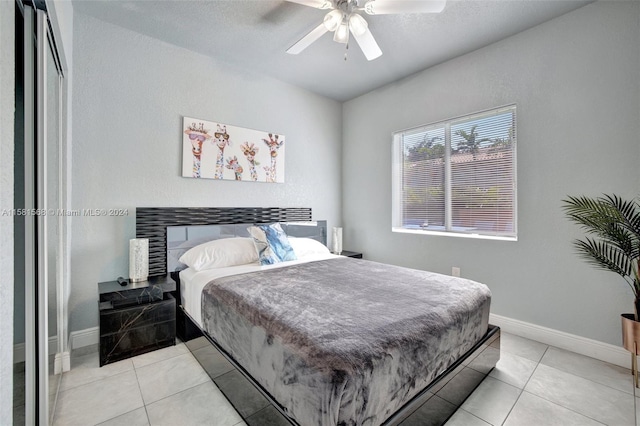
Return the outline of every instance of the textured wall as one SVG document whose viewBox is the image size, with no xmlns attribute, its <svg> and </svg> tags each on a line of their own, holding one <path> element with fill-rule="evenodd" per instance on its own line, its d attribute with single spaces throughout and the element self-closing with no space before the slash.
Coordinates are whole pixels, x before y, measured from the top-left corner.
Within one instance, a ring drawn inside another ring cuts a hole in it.
<svg viewBox="0 0 640 426">
<path fill-rule="evenodd" d="M 312 207 L 314 219 L 328 219 L 328 226 L 338 225 L 341 217 L 341 104 L 269 78 L 260 77 L 250 71 L 231 68 L 215 60 L 77 13 L 74 20 L 74 50 L 72 204 L 74 208 L 129 208 L 129 217 L 74 217 L 72 221 L 70 327 L 71 332 L 98 325 L 97 282 L 128 275 L 128 239 L 134 237 L 135 206 L 290 207 Z M 286 184 L 274 184 L 181 178 L 182 115 L 254 129 L 278 131 L 286 136 Z"/>
<path fill-rule="evenodd" d="M 576 258 L 570 240 L 581 235 L 577 227 L 565 220 L 560 201 L 569 194 L 617 193 L 626 197 L 638 196 L 640 112 L 640 2 L 597 2 L 502 41 L 414 75 L 344 104 L 343 217 L 345 248 L 363 251 L 371 259 L 450 274 L 452 266 L 459 266 L 464 277 L 487 283 L 493 292 L 493 313 L 613 344 L 620 344 L 619 313 L 632 310 L 632 293 L 618 275 L 596 270 Z M 394 131 L 516 102 L 518 117 L 518 242 L 511 242 L 391 233 L 391 135 Z"/>
<path fill-rule="evenodd" d="M 14 68 L 15 60 L 14 37 L 15 25 L 14 20 L 15 6 L 14 2 L 0 1 L 0 211 L 13 208 L 14 114 Z M 13 261 L 14 257 L 13 246 L 13 216 L 1 214 L 0 219 L 0 277 L 0 299 L 4 302 L 3 307 L 0 311 L 0 419 L 11 425 L 13 412 L 13 288 Z"/>
</svg>

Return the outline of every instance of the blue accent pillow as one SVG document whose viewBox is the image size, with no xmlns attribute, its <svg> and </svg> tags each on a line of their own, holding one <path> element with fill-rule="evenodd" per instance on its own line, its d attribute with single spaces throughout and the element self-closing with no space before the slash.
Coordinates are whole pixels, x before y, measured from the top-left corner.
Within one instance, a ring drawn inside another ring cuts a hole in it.
<svg viewBox="0 0 640 426">
<path fill-rule="evenodd" d="M 279 223 L 275 223 L 268 225 L 261 225 L 249 227 L 248 230 L 253 239 L 261 265 L 267 265 L 297 259 L 296 255 Z"/>
</svg>

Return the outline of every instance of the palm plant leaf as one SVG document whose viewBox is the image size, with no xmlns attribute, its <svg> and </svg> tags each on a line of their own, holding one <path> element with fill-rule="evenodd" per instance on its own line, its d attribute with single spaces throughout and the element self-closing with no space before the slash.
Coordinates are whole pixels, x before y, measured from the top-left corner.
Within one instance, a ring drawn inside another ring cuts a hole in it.
<svg viewBox="0 0 640 426">
<path fill-rule="evenodd" d="M 616 196 L 610 197 L 605 198 L 571 197 L 564 201 L 564 208 L 567 216 L 579 224 L 587 234 L 595 234 L 600 238 L 618 247 L 631 258 L 640 256 L 640 211 L 636 211 L 636 203 L 625 202 Z"/>
<path fill-rule="evenodd" d="M 634 274 L 632 263 L 626 255 L 621 251 L 614 247 L 602 242 L 595 241 L 587 237 L 586 241 L 576 240 L 574 244 L 580 256 L 588 263 L 594 266 L 612 271 L 622 276 L 630 287 L 636 298 L 640 297 L 640 289 L 636 280 L 634 280 L 632 274 Z"/>
<path fill-rule="evenodd" d="M 564 209 L 566 214 L 575 221 L 588 233 L 595 233 L 600 234 L 619 218 L 617 211 L 610 204 L 601 202 L 599 199 L 593 199 L 586 197 L 569 197 L 564 202 Z"/>
<path fill-rule="evenodd" d="M 627 201 L 616 195 L 606 195 L 598 198 L 580 197 L 569 197 L 563 201 L 563 208 L 567 216 L 574 221 L 589 235 L 594 237 L 574 241 L 574 245 L 579 255 L 591 265 L 617 273 L 625 279 L 632 289 L 636 298 L 640 297 L 640 277 L 639 272 L 640 246 L 640 204 L 637 200 Z"/>
<path fill-rule="evenodd" d="M 627 255 L 616 247 L 610 245 L 604 242 L 586 238 L 585 241 L 581 240 L 574 241 L 574 245 L 578 252 L 584 260 L 593 265 L 615 272 L 624 277 L 629 277 L 632 273 L 631 264 Z"/>
<path fill-rule="evenodd" d="M 610 196 L 606 194 L 605 198 L 614 209 L 618 212 L 621 219 L 622 225 L 626 230 L 634 235 L 636 239 L 640 240 L 640 205 L 637 200 L 629 201 L 624 200 L 620 197 L 615 195 Z"/>
</svg>

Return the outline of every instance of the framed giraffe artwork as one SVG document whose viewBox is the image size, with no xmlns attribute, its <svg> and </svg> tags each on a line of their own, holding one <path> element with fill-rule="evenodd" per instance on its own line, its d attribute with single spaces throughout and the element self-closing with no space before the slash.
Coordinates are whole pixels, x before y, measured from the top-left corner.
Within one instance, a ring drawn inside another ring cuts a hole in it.
<svg viewBox="0 0 640 426">
<path fill-rule="evenodd" d="M 183 117 L 183 146 L 182 177 L 276 183 L 283 183 L 285 175 L 285 136 L 271 132 L 249 129 L 188 117 Z"/>
</svg>

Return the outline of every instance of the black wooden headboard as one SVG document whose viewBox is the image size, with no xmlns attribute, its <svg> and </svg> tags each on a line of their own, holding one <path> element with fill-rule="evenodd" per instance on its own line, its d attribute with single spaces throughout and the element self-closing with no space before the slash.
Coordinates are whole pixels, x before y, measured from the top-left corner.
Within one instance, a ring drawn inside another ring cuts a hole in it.
<svg viewBox="0 0 640 426">
<path fill-rule="evenodd" d="M 167 226 L 190 225 L 205 225 L 255 223 L 253 224 L 280 222 L 312 221 L 312 208 L 221 208 L 205 207 L 195 208 L 173 207 L 145 207 L 136 209 L 136 238 L 149 238 L 149 276 L 163 276 L 167 274 L 167 247 L 166 238 Z"/>
</svg>

